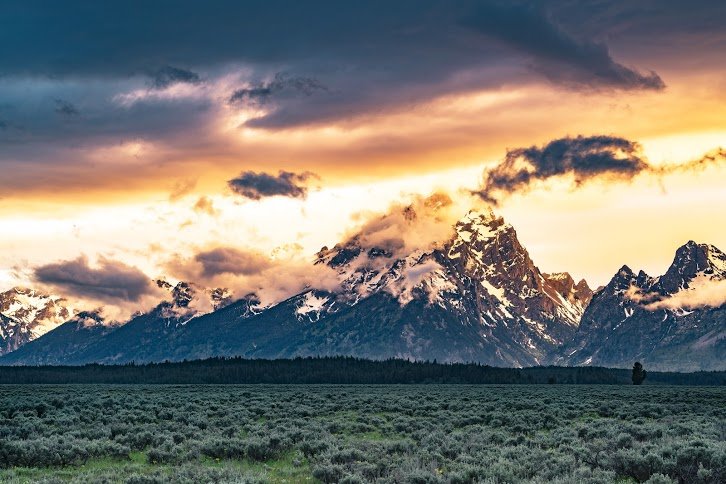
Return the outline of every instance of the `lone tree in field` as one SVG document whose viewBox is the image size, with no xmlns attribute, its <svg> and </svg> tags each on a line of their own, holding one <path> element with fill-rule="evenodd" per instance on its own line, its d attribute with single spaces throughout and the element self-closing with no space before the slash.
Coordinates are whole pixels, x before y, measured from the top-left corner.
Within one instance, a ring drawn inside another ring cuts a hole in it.
<svg viewBox="0 0 726 484">
<path fill-rule="evenodd" d="M 641 385 L 644 380 L 645 380 L 647 375 L 647 371 L 643 369 L 643 365 L 639 362 L 635 362 L 632 373 L 632 381 L 634 385 Z"/>
</svg>

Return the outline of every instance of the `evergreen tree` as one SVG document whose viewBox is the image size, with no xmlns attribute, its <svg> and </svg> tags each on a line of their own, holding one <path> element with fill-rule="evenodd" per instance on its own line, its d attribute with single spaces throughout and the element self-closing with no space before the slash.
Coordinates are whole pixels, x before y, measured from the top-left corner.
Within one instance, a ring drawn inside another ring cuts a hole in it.
<svg viewBox="0 0 726 484">
<path fill-rule="evenodd" d="M 641 385 L 647 376 L 647 372 L 643 368 L 642 364 L 639 362 L 635 362 L 632 372 L 632 381 L 634 385 Z"/>
</svg>

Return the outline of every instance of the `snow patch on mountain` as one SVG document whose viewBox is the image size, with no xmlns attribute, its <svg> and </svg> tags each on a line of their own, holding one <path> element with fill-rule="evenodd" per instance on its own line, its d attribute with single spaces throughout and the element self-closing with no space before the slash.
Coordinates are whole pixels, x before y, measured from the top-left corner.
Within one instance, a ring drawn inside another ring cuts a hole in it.
<svg viewBox="0 0 726 484">
<path fill-rule="evenodd" d="M 303 295 L 294 313 L 298 316 L 298 320 L 306 319 L 307 321 L 314 322 L 318 321 L 320 319 L 321 315 L 328 307 L 327 303 L 331 300 L 330 296 L 317 295 L 314 291 L 309 291 Z"/>
</svg>

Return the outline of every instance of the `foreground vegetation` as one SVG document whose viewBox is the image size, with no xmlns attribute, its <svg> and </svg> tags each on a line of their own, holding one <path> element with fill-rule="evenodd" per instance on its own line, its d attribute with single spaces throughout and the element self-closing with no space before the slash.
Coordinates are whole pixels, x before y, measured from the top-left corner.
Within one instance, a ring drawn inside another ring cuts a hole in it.
<svg viewBox="0 0 726 484">
<path fill-rule="evenodd" d="M 0 385 L 0 482 L 117 482 L 140 483 L 170 482 L 371 482 L 450 483 L 497 482 L 693 482 L 716 483 L 726 481 L 726 387 L 538 385 L 520 386 L 427 385 L 423 386 L 350 386 L 328 385 L 280 386 L 202 386 Z"/>
</svg>

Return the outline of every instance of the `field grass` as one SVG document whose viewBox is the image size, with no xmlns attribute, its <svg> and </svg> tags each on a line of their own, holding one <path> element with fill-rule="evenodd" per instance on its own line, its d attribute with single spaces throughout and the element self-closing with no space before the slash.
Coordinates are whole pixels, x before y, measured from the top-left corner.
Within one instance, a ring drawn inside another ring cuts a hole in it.
<svg viewBox="0 0 726 484">
<path fill-rule="evenodd" d="M 154 483 L 159 482 L 329 482 L 450 483 L 501 482 L 690 482 L 718 483 L 726 481 L 726 387 L 511 385 L 340 386 L 332 385 L 269 386 L 11 385 L 0 386 L 0 482 Z"/>
</svg>

